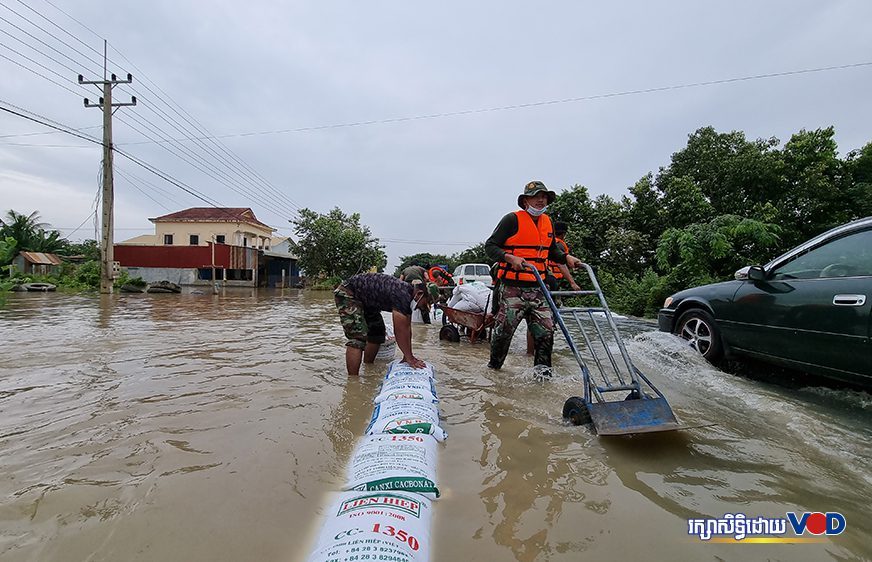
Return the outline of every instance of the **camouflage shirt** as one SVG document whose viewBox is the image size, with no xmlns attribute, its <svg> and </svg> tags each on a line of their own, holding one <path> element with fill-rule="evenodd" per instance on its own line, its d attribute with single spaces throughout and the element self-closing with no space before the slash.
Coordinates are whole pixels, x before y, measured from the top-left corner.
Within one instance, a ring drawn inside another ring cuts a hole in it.
<svg viewBox="0 0 872 562">
<path fill-rule="evenodd" d="M 374 273 L 356 274 L 342 283 L 353 293 L 355 299 L 361 302 L 366 309 L 375 309 L 387 312 L 395 310 L 406 316 L 412 316 L 411 304 L 413 297 L 413 288 L 411 284 L 389 275 Z"/>
</svg>

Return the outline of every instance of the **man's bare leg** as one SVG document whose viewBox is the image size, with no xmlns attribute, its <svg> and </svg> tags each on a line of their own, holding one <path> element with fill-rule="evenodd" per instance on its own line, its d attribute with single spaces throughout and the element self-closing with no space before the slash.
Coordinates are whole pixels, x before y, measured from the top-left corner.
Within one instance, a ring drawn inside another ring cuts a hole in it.
<svg viewBox="0 0 872 562">
<path fill-rule="evenodd" d="M 361 359 L 363 355 L 363 350 L 350 346 L 346 346 L 346 367 L 349 376 L 359 376 L 359 372 L 361 363 Z"/>
<path fill-rule="evenodd" d="M 364 363 L 368 364 L 372 364 L 379 350 L 381 344 L 371 342 L 367 342 L 366 347 L 364 351 L 363 358 Z"/>
</svg>

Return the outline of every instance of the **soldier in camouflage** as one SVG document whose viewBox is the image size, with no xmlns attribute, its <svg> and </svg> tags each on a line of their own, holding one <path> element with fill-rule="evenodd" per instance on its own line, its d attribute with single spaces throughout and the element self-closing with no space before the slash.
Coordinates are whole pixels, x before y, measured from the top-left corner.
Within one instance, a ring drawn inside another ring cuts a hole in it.
<svg viewBox="0 0 872 562">
<path fill-rule="evenodd" d="M 430 304 L 426 288 L 422 282 L 414 286 L 389 275 L 373 273 L 354 275 L 342 283 L 333 291 L 342 326 L 348 341 L 346 345 L 346 365 L 349 376 L 358 376 L 361 362 L 372 363 L 381 344 L 385 342 L 386 331 L 381 311 L 391 312 L 397 345 L 403 354 L 402 361 L 415 368 L 425 368 L 425 363 L 413 355 L 411 343 L 411 326 L 412 302 L 419 309 L 429 309 Z"/>
<path fill-rule="evenodd" d="M 497 269 L 499 307 L 495 316 L 495 325 L 492 335 L 489 368 L 500 369 L 505 361 L 514 332 L 522 319 L 527 319 L 528 331 L 532 333 L 534 344 L 534 365 L 550 368 L 553 343 L 554 320 L 544 295 L 534 276 L 527 267 L 532 264 L 544 278 L 548 260 L 575 268 L 580 266 L 580 260 L 563 252 L 562 246 L 556 245 L 550 216 L 544 214 L 548 204 L 554 201 L 557 195 L 538 180 L 527 184 L 522 194 L 518 196 L 518 205 L 522 210 L 505 215 L 485 244 L 485 250 L 490 258 L 499 262 Z"/>
</svg>

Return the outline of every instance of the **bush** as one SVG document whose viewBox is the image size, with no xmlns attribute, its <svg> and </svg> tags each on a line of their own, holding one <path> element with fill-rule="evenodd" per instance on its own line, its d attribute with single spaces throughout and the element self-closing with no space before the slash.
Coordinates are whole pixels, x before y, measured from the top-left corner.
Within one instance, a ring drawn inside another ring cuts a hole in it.
<svg viewBox="0 0 872 562">
<path fill-rule="evenodd" d="M 116 278 L 113 285 L 115 289 L 119 289 L 124 286 L 128 285 L 141 288 L 143 288 L 148 284 L 140 277 L 130 277 L 127 270 L 122 270 L 118 278 Z"/>
<path fill-rule="evenodd" d="M 315 290 L 332 290 L 344 280 L 338 276 L 331 276 L 333 277 L 320 278 L 313 281 L 309 288 Z"/>
<path fill-rule="evenodd" d="M 96 261 L 88 261 L 78 267 L 70 279 L 71 283 L 67 284 L 70 288 L 93 289 L 99 289 L 101 273 L 100 268 L 100 263 Z"/>
</svg>

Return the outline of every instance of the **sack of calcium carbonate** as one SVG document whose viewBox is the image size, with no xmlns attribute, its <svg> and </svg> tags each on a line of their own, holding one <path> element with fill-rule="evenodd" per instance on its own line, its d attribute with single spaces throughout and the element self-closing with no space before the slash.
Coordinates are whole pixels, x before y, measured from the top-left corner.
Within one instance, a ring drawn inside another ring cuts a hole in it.
<svg viewBox="0 0 872 562">
<path fill-rule="evenodd" d="M 426 375 L 435 380 L 435 370 L 431 364 L 427 363 L 424 368 L 414 368 L 404 362 L 396 361 L 389 364 L 385 379 L 389 379 L 398 377 Z"/>
<path fill-rule="evenodd" d="M 358 445 L 351 458 L 346 486 L 346 490 L 371 491 L 402 491 L 415 492 L 431 498 L 438 498 L 440 494 L 436 481 L 436 457 L 437 451 L 435 439 L 428 435 L 379 434 L 365 437 Z"/>
<path fill-rule="evenodd" d="M 442 441 L 447 437 L 447 433 L 440 427 L 438 411 L 435 405 L 426 401 L 405 399 L 403 400 L 387 400 L 376 404 L 369 424 L 365 431 L 365 435 L 384 434 L 420 434 L 431 435 L 438 441 Z"/>
<path fill-rule="evenodd" d="M 431 514 L 431 505 L 429 500 L 417 494 L 402 492 L 345 492 L 340 494 L 327 511 L 327 517 L 314 550 L 309 558 L 309 562 L 328 562 L 354 560 L 387 560 L 395 562 L 427 562 L 429 558 L 429 541 Z"/>
<path fill-rule="evenodd" d="M 377 404 L 389 400 L 421 400 L 431 404 L 437 403 L 438 399 L 432 378 L 426 375 L 411 375 L 403 377 L 396 377 L 384 380 L 380 391 L 373 401 Z"/>
</svg>

